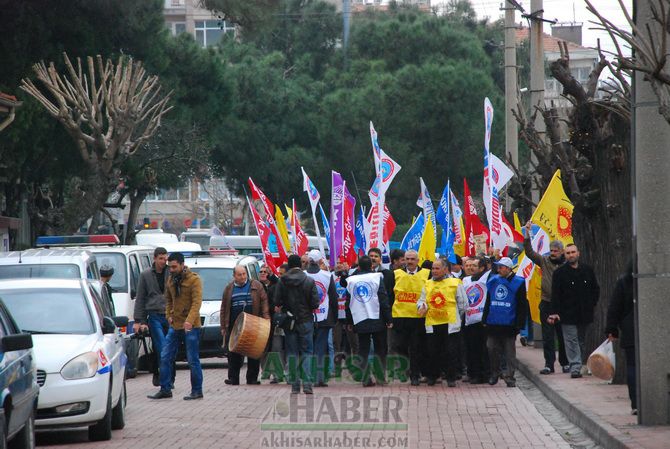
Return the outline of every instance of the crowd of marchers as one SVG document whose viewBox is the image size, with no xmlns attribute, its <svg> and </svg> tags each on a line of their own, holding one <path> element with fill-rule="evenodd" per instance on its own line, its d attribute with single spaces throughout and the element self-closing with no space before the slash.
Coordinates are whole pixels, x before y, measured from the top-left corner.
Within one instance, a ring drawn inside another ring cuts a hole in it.
<svg viewBox="0 0 670 449">
<path fill-rule="evenodd" d="M 442 256 L 421 262 L 416 251 L 391 250 L 389 268 L 383 267 L 381 250 L 373 247 L 352 266 L 341 261 L 331 268 L 321 251 L 313 249 L 302 255 L 291 254 L 276 274 L 263 265 L 259 280 L 250 279 L 244 266 L 235 267 L 233 279 L 223 291 L 220 314 L 221 332 L 226 346 L 236 319 L 244 313 L 271 320 L 271 330 L 264 356 L 260 359 L 247 358 L 246 385 L 256 385 L 266 378 L 271 383 L 289 382 L 292 393 L 313 394 L 314 387 L 327 387 L 330 379 L 344 368 L 366 388 L 396 380 L 418 386 L 424 381 L 430 387 L 444 380 L 449 388 L 460 382 L 495 385 L 502 379 L 507 387 L 515 387 L 516 338 L 531 323 L 525 280 L 515 273 L 515 262 L 494 252 L 473 257 L 455 257 L 455 263 Z M 183 255 L 156 248 L 152 267 L 141 273 L 135 308 L 135 331 L 149 331 L 157 357 L 153 383 L 161 388 L 148 398 L 156 399 L 171 398 L 174 384 L 174 363 L 179 345 L 184 341 L 192 386 L 184 400 L 203 398 L 203 376 L 198 353 L 202 283 L 198 275 L 185 266 Z M 554 374 L 558 350 L 559 371 L 577 380 L 583 376 L 585 359 L 584 338 L 587 326 L 592 323 L 600 290 L 593 269 L 581 261 L 577 245 L 551 241 L 549 255 L 534 253 L 531 243 L 531 223 L 526 226 L 525 254 L 542 269 L 540 315 L 545 364 L 540 374 Z M 627 356 L 629 390 L 632 409 L 636 409 L 635 391 L 631 277 L 629 272 L 619 279 L 608 312 L 607 335 L 612 340 L 620 337 Z M 229 351 L 227 385 L 239 385 L 245 355 Z"/>
</svg>

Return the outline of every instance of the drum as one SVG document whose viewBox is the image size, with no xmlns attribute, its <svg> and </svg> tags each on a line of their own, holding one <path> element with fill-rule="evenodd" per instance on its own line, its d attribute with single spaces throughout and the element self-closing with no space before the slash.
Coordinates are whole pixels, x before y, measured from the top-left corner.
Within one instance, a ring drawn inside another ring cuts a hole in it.
<svg viewBox="0 0 670 449">
<path fill-rule="evenodd" d="M 269 338 L 271 327 L 271 321 L 245 312 L 238 316 L 233 325 L 230 335 L 228 347 L 230 352 L 234 352 L 248 357 L 254 359 L 260 359 L 263 355 Z"/>
</svg>

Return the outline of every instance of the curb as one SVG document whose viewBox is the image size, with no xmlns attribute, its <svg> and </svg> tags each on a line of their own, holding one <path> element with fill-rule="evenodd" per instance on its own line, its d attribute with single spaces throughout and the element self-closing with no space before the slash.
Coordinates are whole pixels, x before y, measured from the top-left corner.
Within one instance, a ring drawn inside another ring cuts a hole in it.
<svg viewBox="0 0 670 449">
<path fill-rule="evenodd" d="M 604 421 L 594 414 L 580 409 L 563 397 L 555 390 L 548 385 L 540 376 L 534 372 L 533 368 L 523 362 L 517 358 L 517 369 L 536 386 L 550 401 L 554 406 L 566 416 L 568 420 L 580 428 L 599 445 L 607 449 L 635 449 L 641 447 L 630 438 L 626 436 L 612 425 Z"/>
</svg>

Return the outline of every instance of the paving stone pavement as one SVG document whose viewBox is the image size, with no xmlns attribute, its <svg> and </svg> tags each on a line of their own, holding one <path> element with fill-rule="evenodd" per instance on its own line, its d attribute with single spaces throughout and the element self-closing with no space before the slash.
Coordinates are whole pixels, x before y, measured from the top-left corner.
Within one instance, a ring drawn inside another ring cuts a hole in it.
<svg viewBox="0 0 670 449">
<path fill-rule="evenodd" d="M 229 386 L 224 384 L 227 370 L 219 367 L 204 369 L 204 400 L 184 402 L 181 397 L 189 391 L 188 370 L 178 369 L 174 398 L 157 401 L 147 400 L 146 395 L 155 392 L 150 375 L 141 375 L 127 381 L 128 403 L 125 429 L 114 431 L 111 442 L 88 443 L 86 431 L 64 431 L 40 433 L 37 440 L 38 445 L 53 448 L 75 447 L 80 448 L 243 448 L 312 446 L 320 447 L 483 448 L 539 448 L 566 449 L 571 447 L 552 426 L 519 388 L 507 388 L 503 382 L 495 386 L 458 383 L 456 388 L 449 388 L 445 385 L 413 387 L 396 381 L 388 386 L 367 388 L 345 381 L 331 381 L 328 388 L 315 388 L 315 393 L 311 398 L 303 394 L 290 396 L 290 388 L 287 384 L 271 385 L 266 382 L 258 386 Z M 312 422 L 307 419 L 309 410 L 313 413 Z M 336 428 L 326 426 L 335 422 Z M 383 423 L 386 430 L 379 430 Z"/>
</svg>

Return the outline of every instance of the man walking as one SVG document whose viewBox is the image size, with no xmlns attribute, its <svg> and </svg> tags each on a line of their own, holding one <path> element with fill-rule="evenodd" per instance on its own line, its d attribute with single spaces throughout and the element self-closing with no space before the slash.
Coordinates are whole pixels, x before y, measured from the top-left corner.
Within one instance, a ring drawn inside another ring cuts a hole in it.
<svg viewBox="0 0 670 449">
<path fill-rule="evenodd" d="M 482 319 L 487 296 L 487 289 L 486 284 L 491 272 L 487 270 L 486 260 L 482 257 L 469 259 L 468 263 L 474 266 L 474 274 L 463 279 L 463 283 L 468 300 L 465 318 L 464 338 L 466 345 L 467 369 L 470 384 L 482 384 L 487 381 L 489 369 L 489 360 L 486 345 L 487 336 L 486 330 L 483 326 Z"/>
<path fill-rule="evenodd" d="M 306 273 L 314 282 L 319 296 L 319 306 L 314 310 L 315 318 L 315 338 L 314 347 L 316 358 L 316 387 L 324 387 L 328 386 L 326 382 L 326 372 L 330 372 L 331 367 L 327 367 L 328 339 L 337 320 L 337 314 L 338 298 L 333 276 L 329 271 L 322 269 L 320 265 L 324 257 L 319 250 L 313 249 L 307 253 L 308 262 Z"/>
<path fill-rule="evenodd" d="M 562 242 L 555 240 L 550 243 L 550 252 L 548 256 L 543 256 L 532 249 L 532 224 L 529 220 L 525 226 L 526 232 L 524 243 L 525 255 L 535 264 L 540 267 L 542 273 L 541 284 L 541 301 L 539 307 L 543 344 L 545 365 L 539 373 L 545 375 L 554 373 L 554 365 L 556 358 L 556 340 L 558 344 L 559 363 L 564 373 L 569 371 L 568 361 L 565 352 L 565 348 L 561 326 L 550 324 L 547 319 L 551 312 L 551 296 L 553 275 L 557 268 L 565 263 L 564 249 Z"/>
<path fill-rule="evenodd" d="M 134 310 L 134 323 L 133 328 L 134 332 L 149 330 L 153 349 L 152 365 L 153 377 L 152 381 L 154 386 L 160 386 L 160 356 L 164 347 L 169 326 L 166 316 L 166 302 L 164 294 L 166 284 L 169 274 L 167 268 L 167 250 L 161 246 L 154 249 L 154 261 L 151 267 L 144 270 L 140 276 Z M 174 382 L 174 370 L 173 372 L 172 382 Z"/>
<path fill-rule="evenodd" d="M 464 312 L 467 302 L 466 294 L 461 280 L 450 275 L 451 268 L 450 263 L 442 257 L 435 260 L 432 265 L 432 278 L 425 283 L 427 310 L 425 321 L 427 334 L 426 339 L 428 349 L 427 382 L 429 386 L 435 385 L 441 373 L 445 372 L 448 387 L 455 387 L 460 368 L 459 355 L 461 316 Z"/>
<path fill-rule="evenodd" d="M 347 279 L 347 320 L 354 325 L 354 330 L 358 337 L 358 342 L 361 378 L 359 379 L 367 387 L 375 385 L 368 371 L 368 358 L 370 353 L 371 341 L 373 342 L 375 359 L 379 361 L 379 365 L 373 364 L 373 369 L 376 381 L 383 386 L 386 382 L 387 328 L 392 328 L 391 306 L 386 291 L 381 273 L 373 271 L 372 262 L 370 256 L 361 256 L 358 261 L 358 272 Z"/>
<path fill-rule="evenodd" d="M 516 362 L 516 355 L 515 342 L 516 336 L 524 326 L 528 315 L 528 302 L 526 296 L 525 280 L 513 272 L 513 262 L 509 257 L 504 257 L 494 264 L 498 267 L 498 274 L 490 277 L 487 283 L 488 300 L 484 309 L 482 320 L 487 330 L 487 348 L 489 353 L 491 376 L 489 380 L 490 385 L 497 384 L 500 374 L 500 354 L 504 353 L 506 361 L 506 368 L 503 376 L 507 387 L 515 387 L 514 366 Z"/>
<path fill-rule="evenodd" d="M 280 278 L 275 291 L 273 302 L 277 312 L 283 311 L 291 313 L 295 319 L 294 327 L 285 331 L 285 341 L 287 349 L 289 372 L 289 379 L 292 383 L 291 393 L 296 394 L 300 393 L 301 377 L 303 382 L 303 392 L 308 395 L 313 393 L 312 387 L 311 366 L 313 351 L 313 337 L 314 331 L 313 312 L 319 305 L 319 296 L 314 281 L 301 270 L 301 258 L 297 255 L 291 255 L 288 259 L 288 271 Z"/>
<path fill-rule="evenodd" d="M 268 300 L 264 286 L 258 280 L 249 280 L 245 266 L 239 265 L 234 268 L 233 274 L 234 278 L 224 289 L 220 311 L 220 318 L 221 332 L 224 344 L 236 319 L 244 312 L 266 319 L 270 319 Z M 244 355 L 229 351 L 228 358 L 228 377 L 224 382 L 229 385 L 239 385 L 239 374 L 244 361 Z M 260 368 L 260 360 L 249 358 L 246 375 L 246 384 L 251 385 L 261 384 L 258 378 Z"/>
<path fill-rule="evenodd" d="M 203 376 L 199 356 L 199 342 L 201 322 L 199 313 L 202 302 L 202 283 L 199 276 L 185 267 L 183 253 L 175 252 L 168 257 L 168 265 L 170 273 L 165 290 L 166 308 L 166 317 L 170 326 L 160 358 L 160 390 L 153 395 L 147 396 L 152 399 L 172 398 L 171 383 L 174 363 L 179 345 L 183 341 L 185 345 L 188 364 L 190 369 L 191 391 L 183 400 L 203 399 Z"/>
<path fill-rule="evenodd" d="M 394 300 L 392 307 L 393 325 L 393 341 L 394 353 L 404 356 L 409 359 L 409 375 L 412 386 L 418 386 L 420 382 L 421 368 L 424 363 L 426 350 L 425 343 L 425 312 L 427 308 L 425 304 L 425 285 L 431 271 L 418 268 L 418 252 L 409 249 L 405 254 L 405 269 L 397 269 L 394 273 L 395 277 Z"/>
<path fill-rule="evenodd" d="M 594 309 L 599 299 L 600 290 L 593 269 L 579 261 L 580 254 L 576 244 L 569 244 L 565 249 L 565 256 L 567 263 L 556 269 L 552 278 L 551 309 L 552 313 L 547 320 L 550 324 L 559 323 L 562 329 L 567 357 L 569 362 L 571 378 L 582 378 L 581 370 L 583 361 L 585 355 L 584 344 L 586 329 L 589 324 L 593 322 L 594 314 Z"/>
</svg>

